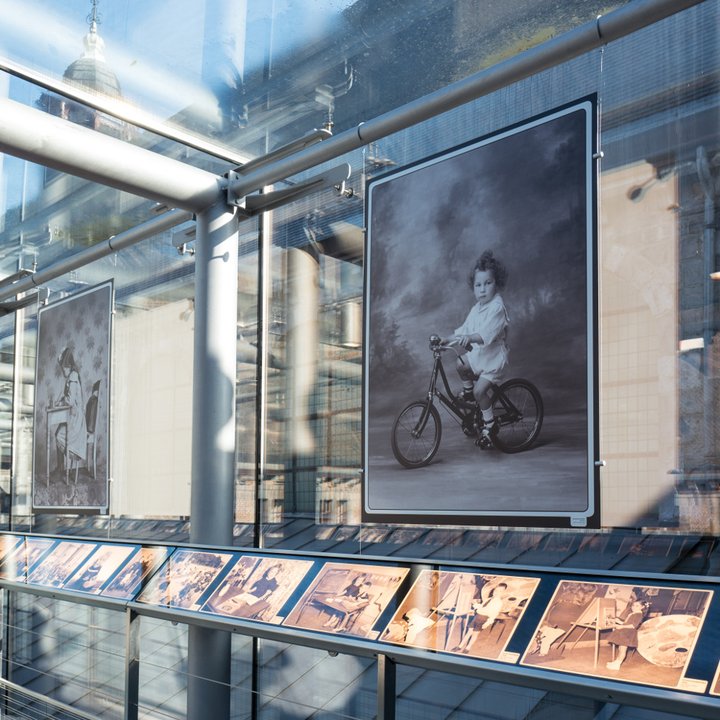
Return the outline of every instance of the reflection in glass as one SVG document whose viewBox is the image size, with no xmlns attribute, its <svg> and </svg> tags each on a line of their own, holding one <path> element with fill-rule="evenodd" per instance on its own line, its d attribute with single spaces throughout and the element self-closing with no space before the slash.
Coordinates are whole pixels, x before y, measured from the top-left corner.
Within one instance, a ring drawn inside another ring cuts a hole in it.
<svg viewBox="0 0 720 720">
<path fill-rule="evenodd" d="M 233 556 L 229 553 L 217 553 L 177 549 L 150 581 L 136 599 L 141 602 L 169 607 L 192 609 L 199 609 L 198 600 Z"/>
<path fill-rule="evenodd" d="M 26 582 L 28 570 L 32 568 L 43 555 L 47 551 L 54 545 L 56 541 L 50 539 L 42 538 L 26 537 L 22 543 L 12 552 L 7 557 L 0 567 L 0 577 L 19 582 Z"/>
<path fill-rule="evenodd" d="M 67 541 L 61 541 L 42 560 L 38 565 L 30 570 L 27 581 L 28 583 L 58 587 L 62 587 L 65 581 L 93 550 L 97 547 L 95 543 L 82 543 Z"/>
<path fill-rule="evenodd" d="M 102 596 L 115 597 L 128 600 L 133 598 L 143 582 L 148 577 L 167 559 L 173 549 L 169 547 L 157 547 L 150 546 L 141 548 L 102 591 Z"/>
<path fill-rule="evenodd" d="M 65 589 L 96 594 L 100 593 L 102 587 L 128 557 L 136 550 L 138 546 L 118 545 L 101 545 L 95 551 L 64 585 Z"/>
</svg>

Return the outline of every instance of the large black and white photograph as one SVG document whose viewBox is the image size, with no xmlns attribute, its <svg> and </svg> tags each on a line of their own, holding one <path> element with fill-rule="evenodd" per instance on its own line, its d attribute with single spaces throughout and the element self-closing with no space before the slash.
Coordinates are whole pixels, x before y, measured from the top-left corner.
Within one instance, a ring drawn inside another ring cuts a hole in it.
<svg viewBox="0 0 720 720">
<path fill-rule="evenodd" d="M 109 503 L 108 490 L 109 404 L 111 317 L 113 294 L 113 282 L 107 282 L 49 304 L 39 310 L 38 317 L 33 447 L 33 507 L 37 510 L 51 510 L 55 512 L 107 512 Z"/>
<path fill-rule="evenodd" d="M 485 523 L 494 518 L 506 525 L 592 526 L 599 523 L 593 399 L 595 384 L 595 109 L 593 100 L 586 100 L 371 181 L 368 186 L 366 279 L 363 516 L 366 521 Z"/>
</svg>

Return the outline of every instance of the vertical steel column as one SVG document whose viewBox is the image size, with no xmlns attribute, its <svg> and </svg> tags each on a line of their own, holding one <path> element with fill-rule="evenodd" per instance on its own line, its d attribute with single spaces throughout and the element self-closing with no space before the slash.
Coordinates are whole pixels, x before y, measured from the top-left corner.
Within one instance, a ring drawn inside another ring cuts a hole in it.
<svg viewBox="0 0 720 720">
<path fill-rule="evenodd" d="M 125 699 L 124 720 L 138 720 L 139 704 L 139 674 L 140 652 L 140 616 L 129 608 L 126 612 L 126 638 L 125 657 L 126 661 L 125 682 Z"/>
<path fill-rule="evenodd" d="M 377 659 L 377 720 L 395 720 L 396 696 L 396 665 L 394 661 L 383 654 L 378 654 Z"/>
<path fill-rule="evenodd" d="M 314 249 L 288 248 L 286 252 L 288 306 L 287 310 L 286 355 L 287 419 L 286 428 L 287 456 L 291 464 L 285 475 L 285 512 L 292 515 L 299 513 L 311 516 L 315 510 L 315 477 L 311 471 L 309 482 L 302 470 L 303 461 L 314 456 L 316 449 L 314 430 L 311 420 L 313 395 L 316 385 L 318 368 L 320 273 L 318 256 Z"/>
<path fill-rule="evenodd" d="M 209 545 L 233 545 L 236 430 L 235 412 L 236 398 L 238 223 L 234 213 L 221 201 L 197 215 L 195 298 L 191 511 L 190 543 Z M 230 716 L 230 679 L 231 633 L 191 626 L 189 630 L 187 720 L 223 719 Z"/>
</svg>

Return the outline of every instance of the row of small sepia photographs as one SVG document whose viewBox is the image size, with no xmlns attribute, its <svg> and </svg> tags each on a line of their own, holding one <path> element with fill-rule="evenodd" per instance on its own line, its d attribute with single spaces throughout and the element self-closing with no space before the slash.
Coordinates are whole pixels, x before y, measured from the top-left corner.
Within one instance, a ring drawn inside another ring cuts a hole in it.
<svg viewBox="0 0 720 720">
<path fill-rule="evenodd" d="M 116 543 L 112 544 L 0 534 L 0 579 L 167 607 L 343 635 L 469 657 L 515 663 L 547 669 L 696 692 L 720 695 L 720 670 L 716 653 L 712 659 L 715 673 L 711 682 L 685 675 L 711 604 L 713 590 L 630 583 L 590 582 L 573 578 L 559 581 L 522 653 L 507 651 L 516 630 L 540 584 L 541 577 L 461 571 L 421 569 L 400 601 L 397 597 L 410 568 L 394 566 L 207 551 L 187 548 Z"/>
</svg>

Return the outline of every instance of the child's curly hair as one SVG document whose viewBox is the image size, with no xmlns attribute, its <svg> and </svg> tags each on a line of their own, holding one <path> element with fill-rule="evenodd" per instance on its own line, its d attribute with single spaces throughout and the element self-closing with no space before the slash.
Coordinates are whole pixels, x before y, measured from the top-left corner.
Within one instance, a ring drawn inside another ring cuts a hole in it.
<svg viewBox="0 0 720 720">
<path fill-rule="evenodd" d="M 487 271 L 492 273 L 497 289 L 501 291 L 506 285 L 508 273 L 506 267 L 502 262 L 495 258 L 492 251 L 486 249 L 477 260 L 474 265 L 468 276 L 468 283 L 471 289 L 474 287 L 475 275 L 476 271 Z"/>
</svg>

